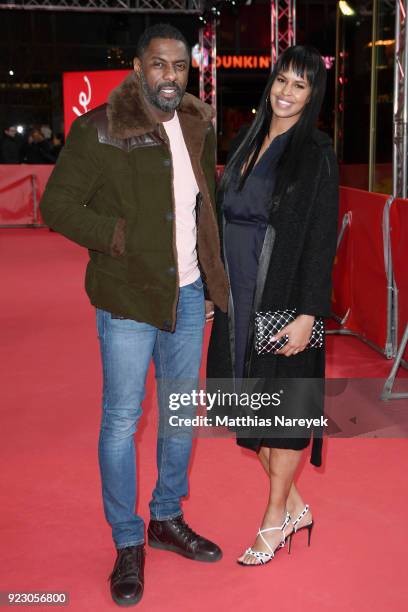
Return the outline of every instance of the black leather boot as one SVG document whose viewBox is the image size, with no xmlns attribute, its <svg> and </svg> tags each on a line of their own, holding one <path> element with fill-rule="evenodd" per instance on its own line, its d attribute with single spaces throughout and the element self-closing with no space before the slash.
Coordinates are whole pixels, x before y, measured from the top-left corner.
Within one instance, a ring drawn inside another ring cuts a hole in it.
<svg viewBox="0 0 408 612">
<path fill-rule="evenodd" d="M 222 551 L 216 544 L 196 534 L 186 523 L 182 515 L 172 519 L 160 521 L 154 520 L 150 520 L 148 531 L 148 542 L 150 546 L 164 550 L 175 552 L 190 559 L 207 562 L 214 562 L 222 559 Z"/>
<path fill-rule="evenodd" d="M 142 598 L 144 587 L 144 565 L 145 555 L 144 544 L 126 547 L 117 550 L 117 556 L 113 570 L 110 576 L 110 585 L 112 598 L 114 602 L 121 606 L 129 606 L 137 604 Z"/>
</svg>

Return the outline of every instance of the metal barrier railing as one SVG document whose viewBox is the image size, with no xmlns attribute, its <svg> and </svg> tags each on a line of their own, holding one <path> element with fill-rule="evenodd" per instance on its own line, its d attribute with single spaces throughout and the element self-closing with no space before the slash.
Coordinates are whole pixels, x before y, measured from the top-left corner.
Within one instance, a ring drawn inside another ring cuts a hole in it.
<svg viewBox="0 0 408 612">
<path fill-rule="evenodd" d="M 390 399 L 408 399 L 408 392 L 393 392 L 393 388 L 398 371 L 401 366 L 404 365 L 403 356 L 406 348 L 408 344 L 408 322 L 407 324 L 399 347 L 392 367 L 389 375 L 384 385 L 381 397 L 382 400 L 386 401 Z"/>
<path fill-rule="evenodd" d="M 0 202 L 0 228 L 13 228 L 46 227 L 42 221 L 40 213 L 39 204 L 45 185 L 54 166 L 52 165 L 24 165 L 26 164 L 12 165 L 7 164 L 5 165 L 0 165 L 0 190 L 2 194 Z"/>
</svg>

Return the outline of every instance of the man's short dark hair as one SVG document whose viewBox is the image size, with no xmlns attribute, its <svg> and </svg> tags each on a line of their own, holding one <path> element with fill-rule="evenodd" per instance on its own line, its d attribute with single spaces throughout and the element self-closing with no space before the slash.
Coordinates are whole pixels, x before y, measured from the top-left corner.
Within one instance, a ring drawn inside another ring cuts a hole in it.
<svg viewBox="0 0 408 612">
<path fill-rule="evenodd" d="M 166 23 L 160 23 L 149 27 L 144 31 L 140 37 L 137 45 L 136 54 L 139 59 L 141 59 L 143 54 L 150 43 L 152 39 L 159 38 L 178 40 L 184 44 L 188 53 L 189 53 L 189 45 L 186 39 L 179 30 L 170 24 Z"/>
</svg>

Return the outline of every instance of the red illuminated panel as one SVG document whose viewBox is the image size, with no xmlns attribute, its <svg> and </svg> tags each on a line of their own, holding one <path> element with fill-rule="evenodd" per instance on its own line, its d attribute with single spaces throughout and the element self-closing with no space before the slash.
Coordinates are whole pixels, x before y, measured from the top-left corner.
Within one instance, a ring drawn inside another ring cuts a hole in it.
<svg viewBox="0 0 408 612">
<path fill-rule="evenodd" d="M 71 125 L 75 118 L 100 105 L 106 102 L 110 92 L 121 83 L 124 78 L 129 74 L 129 70 L 113 70 L 109 71 L 69 72 L 63 74 L 64 119 L 65 126 L 65 136 L 69 131 Z"/>
</svg>

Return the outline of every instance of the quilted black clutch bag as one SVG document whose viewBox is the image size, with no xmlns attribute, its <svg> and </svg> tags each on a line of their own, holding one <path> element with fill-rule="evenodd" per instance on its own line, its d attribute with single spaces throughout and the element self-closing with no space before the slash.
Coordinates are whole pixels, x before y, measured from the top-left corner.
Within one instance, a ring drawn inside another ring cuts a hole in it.
<svg viewBox="0 0 408 612">
<path fill-rule="evenodd" d="M 276 341 L 272 341 L 272 338 L 281 330 L 295 319 L 297 315 L 295 310 L 286 309 L 286 310 L 259 312 L 255 312 L 255 348 L 258 355 L 266 353 L 273 353 L 285 346 L 288 340 L 287 335 Z M 310 339 L 306 348 L 322 348 L 324 339 L 324 327 L 322 318 L 315 318 Z"/>
</svg>

